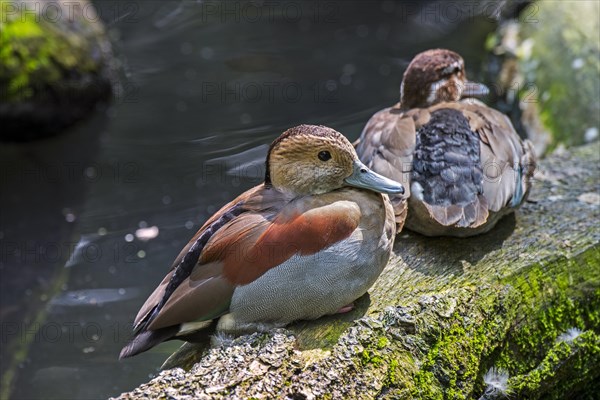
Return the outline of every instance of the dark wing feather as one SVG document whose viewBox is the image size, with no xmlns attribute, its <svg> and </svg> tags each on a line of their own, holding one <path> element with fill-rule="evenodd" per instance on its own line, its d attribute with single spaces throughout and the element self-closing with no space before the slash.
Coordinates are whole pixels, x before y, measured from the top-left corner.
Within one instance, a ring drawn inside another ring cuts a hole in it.
<svg viewBox="0 0 600 400">
<path fill-rule="evenodd" d="M 475 228 L 485 223 L 488 216 L 487 203 L 483 193 L 483 175 L 480 164 L 479 137 L 470 128 L 467 118 L 458 110 L 451 107 L 438 107 L 420 111 L 415 150 L 413 158 L 412 189 L 413 189 L 411 202 L 421 202 L 432 218 L 442 225 Z"/>
<path fill-rule="evenodd" d="M 517 207 L 524 201 L 531 187 L 530 179 L 533 175 L 536 165 L 536 158 L 531 143 L 527 140 L 523 141 L 516 132 L 507 116 L 477 101 L 470 100 L 462 103 L 455 103 L 449 106 L 458 109 L 467 117 L 472 130 L 479 135 L 481 142 L 480 148 L 482 169 L 484 174 L 484 194 L 487 200 L 490 211 L 497 212 L 507 207 Z"/>
<path fill-rule="evenodd" d="M 217 213 L 218 218 L 213 218 L 211 224 L 204 225 L 191 241 L 191 245 L 186 246 L 187 252 L 179 259 L 179 263 L 169 271 L 168 275 L 145 303 L 136 317 L 134 331 L 139 332 L 148 328 L 153 329 L 169 326 L 171 324 L 156 324 L 155 320 L 175 292 L 180 289 L 185 281 L 189 281 L 189 277 L 196 268 L 203 268 L 214 273 L 202 281 L 212 283 L 216 280 L 223 280 L 221 271 L 217 268 L 199 267 L 198 262 L 206 244 L 217 231 L 247 210 L 244 206 L 244 201 L 240 200 Z M 216 289 L 222 289 L 228 285 L 221 284 L 210 288 L 221 294 Z M 224 295 L 231 295 L 233 288 L 225 291 Z M 208 301 L 208 311 L 213 303 Z M 210 310 L 207 314 L 213 314 Z"/>
<path fill-rule="evenodd" d="M 149 324 L 147 329 L 155 330 L 187 322 L 198 321 L 207 321 L 216 318 L 225 313 L 228 309 L 235 286 L 223 275 L 223 263 L 199 264 L 189 277 L 184 280 L 174 291 Z"/>
</svg>

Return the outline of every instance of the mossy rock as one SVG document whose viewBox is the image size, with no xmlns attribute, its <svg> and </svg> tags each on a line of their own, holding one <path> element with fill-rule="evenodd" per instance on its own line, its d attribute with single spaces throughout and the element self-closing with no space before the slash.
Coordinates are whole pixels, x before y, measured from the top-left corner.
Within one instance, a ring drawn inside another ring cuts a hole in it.
<svg viewBox="0 0 600 400">
<path fill-rule="evenodd" d="M 91 3 L 86 0 L 74 2 L 45 0 L 37 2 L 19 1 L 1 1 L 0 13 L 0 116 L 4 122 L 0 139 L 20 141 L 33 139 L 57 133 L 90 113 L 99 101 L 107 100 L 111 93 L 113 73 L 111 46 L 105 34 L 102 23 Z"/>
<path fill-rule="evenodd" d="M 562 143 L 568 146 L 577 145 L 597 139 L 600 126 L 600 18 L 600 3 L 593 1 L 538 1 L 531 4 L 521 12 L 519 19 L 503 23 L 496 34 L 490 37 L 487 44 L 492 53 L 501 60 L 492 60 L 489 70 L 490 80 L 495 87 L 494 94 L 500 98 L 500 109 L 510 114 L 517 127 L 530 136 L 539 154 Z"/>
</svg>

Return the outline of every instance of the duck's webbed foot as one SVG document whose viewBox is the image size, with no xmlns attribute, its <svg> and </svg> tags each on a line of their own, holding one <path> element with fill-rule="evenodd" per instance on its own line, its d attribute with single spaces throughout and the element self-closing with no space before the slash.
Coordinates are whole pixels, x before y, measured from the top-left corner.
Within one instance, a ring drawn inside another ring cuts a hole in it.
<svg viewBox="0 0 600 400">
<path fill-rule="evenodd" d="M 355 306 L 354 303 L 354 302 L 342 307 L 335 312 L 335 314 L 341 314 L 349 312 L 353 310 Z"/>
</svg>

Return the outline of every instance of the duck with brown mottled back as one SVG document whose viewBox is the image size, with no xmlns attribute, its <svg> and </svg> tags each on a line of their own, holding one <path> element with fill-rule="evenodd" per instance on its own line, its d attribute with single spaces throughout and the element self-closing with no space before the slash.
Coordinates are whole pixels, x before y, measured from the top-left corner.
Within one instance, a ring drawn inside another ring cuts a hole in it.
<svg viewBox="0 0 600 400">
<path fill-rule="evenodd" d="M 134 328 L 135 338 L 121 350 L 121 358 L 133 356 L 169 339 L 185 339 L 217 320 L 217 331 L 236 333 L 280 327 L 297 320 L 315 319 L 328 314 L 351 311 L 353 301 L 365 293 L 378 277 L 390 257 L 395 235 L 394 212 L 386 193 L 401 194 L 405 191 L 402 185 L 373 172 L 360 162 L 354 149 L 344 136 L 332 129 L 321 126 L 302 125 L 288 130 L 272 143 L 268 153 L 265 183 L 246 192 L 225 206 L 208 220 L 177 257 L 168 274 L 144 304 L 135 319 Z"/>
<path fill-rule="evenodd" d="M 427 236 L 470 236 L 489 231 L 500 218 L 514 211 L 527 198 L 536 161 L 531 143 L 520 139 L 506 116 L 470 97 L 486 95 L 488 91 L 486 86 L 467 81 L 463 59 L 456 53 L 442 48 L 419 53 L 409 65 L 404 75 L 400 91 L 400 103 L 380 111 L 371 117 L 357 142 L 357 152 L 361 160 L 374 171 L 404 184 L 407 188 L 406 196 L 391 196 L 399 226 L 406 218 L 406 227 Z M 408 216 L 404 203 L 408 196 Z"/>
</svg>

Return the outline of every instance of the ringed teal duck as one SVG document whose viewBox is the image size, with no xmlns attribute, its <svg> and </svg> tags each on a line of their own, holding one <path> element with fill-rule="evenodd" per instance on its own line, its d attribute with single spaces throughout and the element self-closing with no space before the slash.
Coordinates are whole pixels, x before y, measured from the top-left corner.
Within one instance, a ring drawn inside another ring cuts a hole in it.
<svg viewBox="0 0 600 400">
<path fill-rule="evenodd" d="M 121 358 L 133 356 L 169 339 L 185 339 L 218 319 L 217 332 L 240 333 L 283 326 L 293 321 L 318 318 L 324 315 L 350 311 L 353 302 L 367 291 L 382 271 L 390 256 L 395 236 L 394 212 L 386 193 L 401 194 L 404 190 L 402 185 L 371 171 L 359 159 L 352 145 L 338 131 L 322 126 L 302 125 L 288 130 L 272 143 L 267 156 L 265 182 L 249 190 L 222 208 L 205 223 L 176 258 L 168 274 L 146 301 L 135 318 L 133 340 L 122 349 Z"/>
<path fill-rule="evenodd" d="M 406 228 L 428 236 L 451 236 L 466 237 L 486 232 L 494 226 L 500 218 L 514 211 L 527 198 L 536 161 L 531 142 L 521 140 L 506 116 L 471 97 L 486 95 L 488 91 L 486 86 L 467 81 L 463 59 L 456 53 L 442 48 L 419 53 L 411 62 L 404 74 L 400 92 L 401 101 L 392 107 L 381 110 L 371 117 L 355 145 L 360 159 L 374 171 L 404 184 L 408 190 L 404 197 L 391 196 L 399 227 L 406 218 Z M 403 200 L 408 197 L 408 216 Z"/>
</svg>

